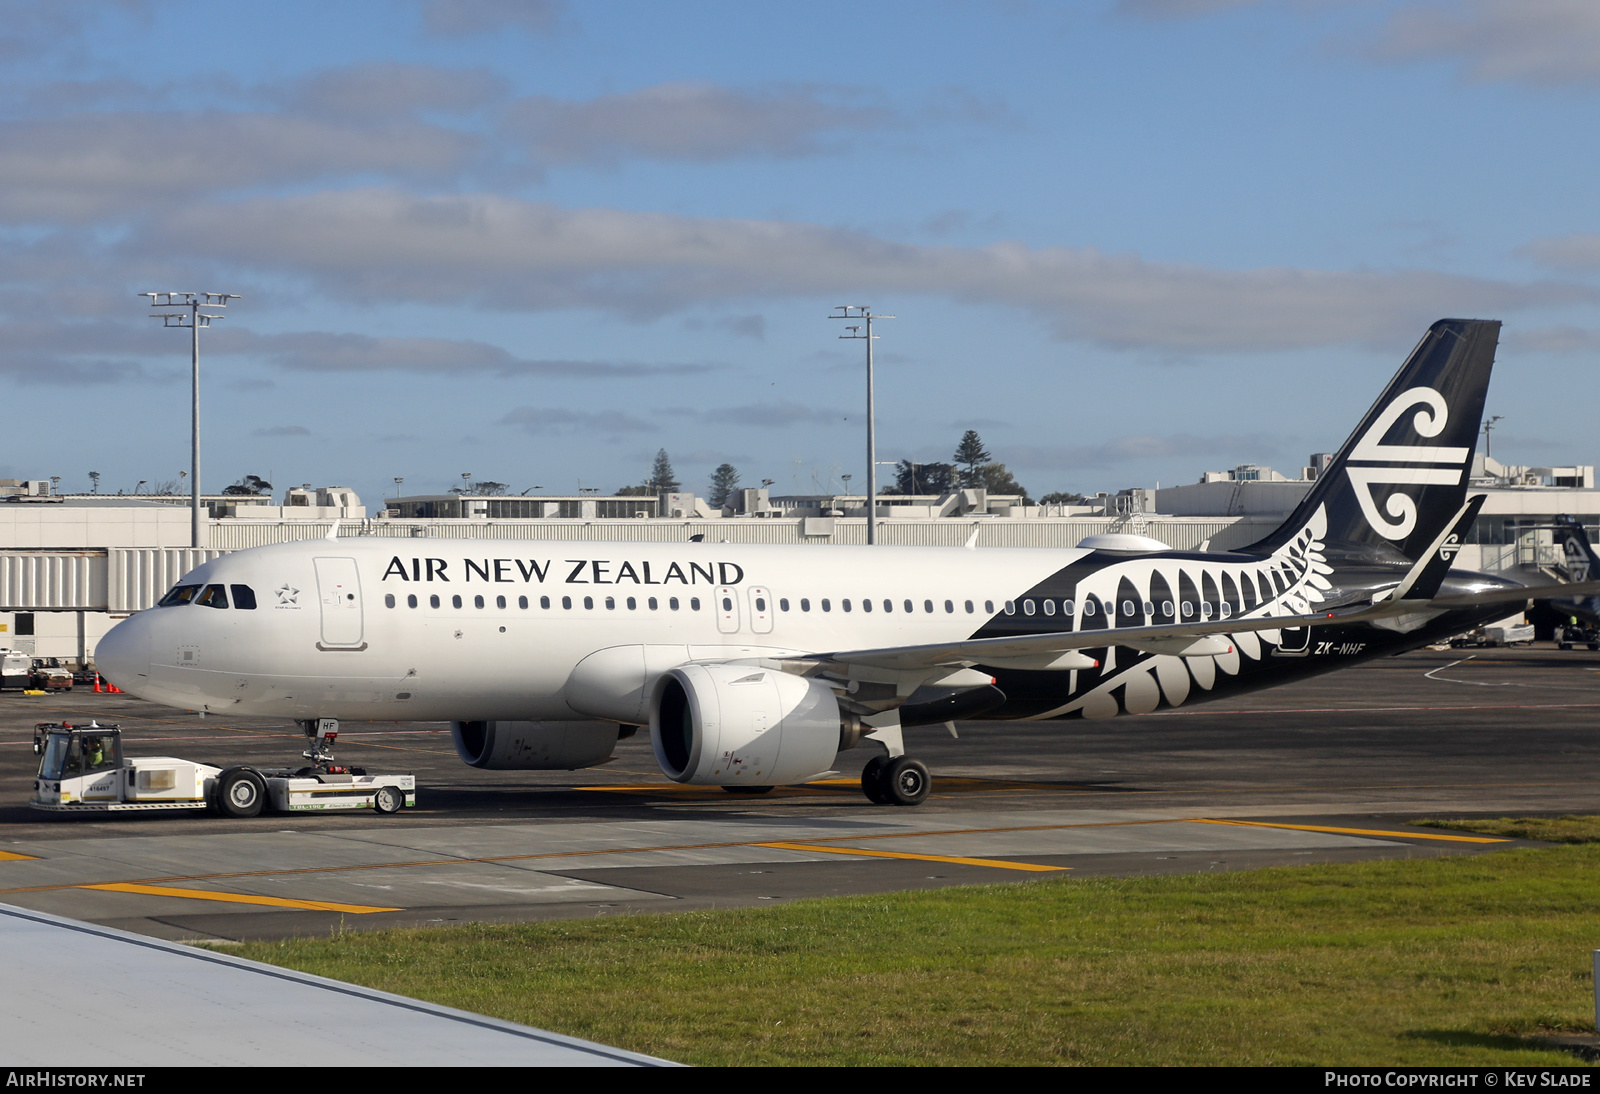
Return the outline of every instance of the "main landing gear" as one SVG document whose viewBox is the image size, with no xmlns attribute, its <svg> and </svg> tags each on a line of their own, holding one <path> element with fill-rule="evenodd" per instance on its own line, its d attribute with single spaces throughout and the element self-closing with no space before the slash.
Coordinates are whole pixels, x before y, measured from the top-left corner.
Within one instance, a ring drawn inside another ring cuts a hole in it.
<svg viewBox="0 0 1600 1094">
<path fill-rule="evenodd" d="M 901 728 L 897 716 L 893 722 L 879 727 L 864 735 L 885 745 L 887 755 L 873 757 L 864 768 L 861 777 L 862 790 L 871 802 L 883 805 L 916 806 L 926 799 L 931 790 L 931 777 L 925 764 L 904 754 Z"/>
</svg>

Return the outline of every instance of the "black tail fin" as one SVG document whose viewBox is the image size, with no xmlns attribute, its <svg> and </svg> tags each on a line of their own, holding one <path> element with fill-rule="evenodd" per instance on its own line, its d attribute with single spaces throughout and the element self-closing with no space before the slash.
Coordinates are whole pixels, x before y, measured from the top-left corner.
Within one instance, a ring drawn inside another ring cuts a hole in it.
<svg viewBox="0 0 1600 1094">
<path fill-rule="evenodd" d="M 1325 521 L 1323 540 L 1328 559 L 1353 556 L 1377 561 L 1414 562 L 1430 548 L 1462 509 L 1498 337 L 1499 321 L 1449 320 L 1435 322 L 1297 509 L 1279 529 L 1243 551 L 1269 553 L 1289 542 L 1313 521 Z"/>
<path fill-rule="evenodd" d="M 1600 561 L 1581 525 L 1570 516 L 1556 516 L 1556 527 L 1553 533 L 1554 544 L 1562 549 L 1563 559 L 1561 564 L 1566 582 L 1583 582 L 1600 578 Z"/>
</svg>

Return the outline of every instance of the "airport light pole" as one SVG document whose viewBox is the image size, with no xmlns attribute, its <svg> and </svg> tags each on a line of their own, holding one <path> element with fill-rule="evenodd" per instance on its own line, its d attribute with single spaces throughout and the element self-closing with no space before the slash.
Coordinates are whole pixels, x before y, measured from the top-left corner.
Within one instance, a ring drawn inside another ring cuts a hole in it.
<svg viewBox="0 0 1600 1094">
<path fill-rule="evenodd" d="M 200 409 L 199 370 L 199 332 L 202 327 L 208 327 L 213 319 L 225 318 L 224 314 L 204 312 L 203 308 L 225 309 L 229 301 L 242 298 L 236 294 L 163 291 L 138 294 L 150 298 L 152 317 L 161 318 L 166 328 L 187 328 L 191 330 L 192 364 L 192 415 L 190 484 L 192 503 L 191 526 L 191 547 L 201 548 L 201 496 L 199 419 Z"/>
<path fill-rule="evenodd" d="M 1498 422 L 1503 420 L 1504 416 L 1494 415 L 1484 420 L 1481 428 L 1485 439 L 1485 454 L 1486 460 L 1492 456 L 1492 432 Z"/>
<path fill-rule="evenodd" d="M 876 543 L 876 503 L 875 396 L 873 349 L 872 325 L 875 319 L 892 319 L 896 316 L 873 316 L 870 306 L 840 305 L 829 319 L 860 320 L 859 324 L 847 326 L 852 333 L 838 337 L 845 340 L 857 339 L 866 340 L 866 363 L 867 375 L 866 396 L 867 418 L 867 544 Z"/>
</svg>

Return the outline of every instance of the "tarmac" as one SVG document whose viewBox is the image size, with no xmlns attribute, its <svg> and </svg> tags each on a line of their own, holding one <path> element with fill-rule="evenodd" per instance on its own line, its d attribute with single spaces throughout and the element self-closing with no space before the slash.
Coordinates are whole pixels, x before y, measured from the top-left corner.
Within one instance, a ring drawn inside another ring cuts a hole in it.
<svg viewBox="0 0 1600 1094">
<path fill-rule="evenodd" d="M 907 731 L 908 750 L 931 766 L 934 792 L 920 808 L 871 805 L 856 782 L 871 749 L 841 753 L 838 777 L 757 796 L 676 785 L 656 771 L 646 731 L 622 743 L 612 764 L 580 772 L 483 772 L 459 764 L 443 723 L 344 723 L 337 749 L 343 762 L 418 775 L 418 808 L 388 817 L 368 813 L 270 814 L 243 821 L 190 813 L 56 816 L 30 812 L 32 724 L 45 720 L 118 722 L 128 753 L 280 766 L 295 762 L 304 742 L 291 722 L 203 717 L 119 695 L 0 696 L 0 863 L 0 902 L 159 939 L 221 943 L 406 925 L 549 919 L 761 905 L 818 896 L 1063 877 L 1249 869 L 1261 866 L 1495 852 L 1518 844 L 1413 824 L 1424 817 L 1600 811 L 1600 654 L 1538 650 L 1422 651 L 1218 704 L 1100 722 L 978 723 Z"/>
</svg>

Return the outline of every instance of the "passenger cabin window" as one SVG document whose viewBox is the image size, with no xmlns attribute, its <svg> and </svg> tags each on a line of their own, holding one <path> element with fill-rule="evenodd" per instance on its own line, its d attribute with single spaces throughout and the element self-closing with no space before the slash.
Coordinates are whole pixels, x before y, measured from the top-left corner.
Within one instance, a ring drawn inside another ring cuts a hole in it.
<svg viewBox="0 0 1600 1094">
<path fill-rule="evenodd" d="M 697 611 L 701 610 L 701 604 L 698 597 L 692 597 L 690 600 L 690 610 Z"/>
<path fill-rule="evenodd" d="M 230 586 L 233 599 L 233 605 L 235 609 L 244 610 L 255 610 L 257 606 L 255 595 L 251 587 L 240 584 L 234 584 Z"/>
<path fill-rule="evenodd" d="M 831 603 L 829 599 L 823 598 L 820 602 L 821 610 L 826 613 L 831 611 Z"/>
<path fill-rule="evenodd" d="M 228 608 L 228 600 L 225 586 L 218 584 L 207 585 L 195 602 L 212 608 L 224 609 Z"/>
<path fill-rule="evenodd" d="M 462 596 L 458 595 L 452 595 L 452 606 L 457 609 L 462 608 L 463 604 Z"/>
<path fill-rule="evenodd" d="M 390 593 L 391 594 L 385 594 L 384 600 L 386 608 L 396 608 L 396 598 L 394 594 Z"/>
<path fill-rule="evenodd" d="M 440 608 L 441 604 L 440 595 L 434 594 L 429 596 L 430 608 L 436 609 Z"/>
<path fill-rule="evenodd" d="M 418 607 L 418 597 L 414 594 L 408 594 L 407 599 L 407 603 L 408 607 L 414 609 Z"/>
</svg>

